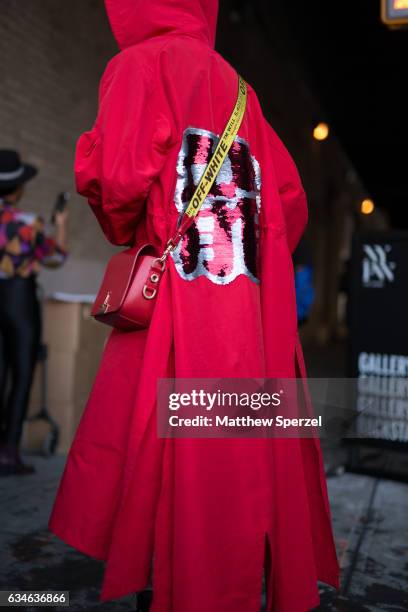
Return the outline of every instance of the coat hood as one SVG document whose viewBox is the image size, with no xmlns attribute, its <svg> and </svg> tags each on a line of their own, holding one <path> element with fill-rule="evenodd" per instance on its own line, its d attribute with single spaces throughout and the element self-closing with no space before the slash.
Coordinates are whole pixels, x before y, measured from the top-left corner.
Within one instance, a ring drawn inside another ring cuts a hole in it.
<svg viewBox="0 0 408 612">
<path fill-rule="evenodd" d="M 149 39 L 155 36 L 169 34 L 184 34 L 199 38 L 214 48 L 218 10 L 218 0 L 105 0 L 106 7 L 112 30 L 121 50 Z"/>
</svg>

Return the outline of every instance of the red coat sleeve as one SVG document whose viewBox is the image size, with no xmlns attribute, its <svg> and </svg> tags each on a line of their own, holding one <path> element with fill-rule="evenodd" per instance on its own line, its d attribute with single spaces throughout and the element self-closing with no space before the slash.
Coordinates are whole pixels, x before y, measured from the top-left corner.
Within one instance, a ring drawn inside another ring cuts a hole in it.
<svg viewBox="0 0 408 612">
<path fill-rule="evenodd" d="M 300 176 L 295 163 L 284 145 L 270 125 L 267 123 L 268 135 L 277 183 L 284 216 L 290 251 L 294 251 L 303 233 L 307 223 L 308 217 L 307 200 Z"/>
<path fill-rule="evenodd" d="M 93 129 L 81 135 L 77 145 L 75 163 L 75 178 L 78 192 L 86 197 L 108 240 L 116 245 L 132 245 L 136 225 L 143 212 L 150 188 L 163 166 L 171 139 L 171 127 L 166 106 L 154 68 L 142 57 L 137 49 L 131 48 L 119 54 L 108 64 L 100 84 L 98 114 Z"/>
</svg>

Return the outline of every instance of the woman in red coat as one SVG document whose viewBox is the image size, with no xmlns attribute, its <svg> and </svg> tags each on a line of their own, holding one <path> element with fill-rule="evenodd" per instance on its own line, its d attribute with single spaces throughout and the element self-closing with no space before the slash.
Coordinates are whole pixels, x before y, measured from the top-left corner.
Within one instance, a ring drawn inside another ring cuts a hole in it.
<svg viewBox="0 0 408 612">
<path fill-rule="evenodd" d="M 306 200 L 297 170 L 289 154 L 263 116 L 255 91 L 249 86 L 247 109 L 237 139 L 195 223 L 169 260 L 149 330 L 131 332 L 112 331 L 94 385 L 70 451 L 49 524 L 53 532 L 75 548 L 106 563 L 101 595 L 103 601 L 146 589 L 153 569 L 153 612 L 258 612 L 265 559 L 269 611 L 304 612 L 319 604 L 317 579 L 338 587 L 338 570 L 320 448 L 317 439 L 163 439 L 156 434 L 156 384 L 158 377 L 201 378 L 296 377 L 305 373 L 297 332 L 292 254 L 307 221 Z M 117 246 L 146 240 L 163 249 L 197 184 L 218 136 L 223 130 L 236 100 L 237 74 L 214 50 L 217 0 L 106 0 L 110 21 L 122 51 L 110 61 L 101 81 L 99 112 L 92 130 L 83 134 L 78 143 L 75 168 L 78 190 L 87 198 L 107 238 Z"/>
</svg>

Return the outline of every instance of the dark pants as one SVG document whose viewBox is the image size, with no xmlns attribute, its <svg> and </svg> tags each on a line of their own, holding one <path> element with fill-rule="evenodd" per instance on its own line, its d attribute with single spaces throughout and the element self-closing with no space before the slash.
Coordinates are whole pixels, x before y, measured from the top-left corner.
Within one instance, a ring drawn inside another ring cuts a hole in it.
<svg viewBox="0 0 408 612">
<path fill-rule="evenodd" d="M 0 279 L 0 424 L 2 441 L 8 444 L 18 446 L 21 437 L 23 423 L 27 412 L 30 392 L 35 364 L 37 359 L 41 334 L 41 320 L 39 304 L 36 293 L 36 282 L 35 277 L 24 278 L 16 277 L 8 279 Z"/>
</svg>

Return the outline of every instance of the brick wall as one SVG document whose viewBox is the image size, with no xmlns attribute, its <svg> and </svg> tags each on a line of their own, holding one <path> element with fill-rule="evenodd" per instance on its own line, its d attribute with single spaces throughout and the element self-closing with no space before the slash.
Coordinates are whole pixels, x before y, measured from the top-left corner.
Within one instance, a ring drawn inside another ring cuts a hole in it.
<svg viewBox="0 0 408 612">
<path fill-rule="evenodd" d="M 43 213 L 48 219 L 57 193 L 62 190 L 74 191 L 72 168 L 76 139 L 81 132 L 90 128 L 95 116 L 98 83 L 106 63 L 116 52 L 116 47 L 107 22 L 103 0 L 2 0 L 0 16 L 0 148 L 18 148 L 26 160 L 38 166 L 40 170 L 38 177 L 28 184 L 22 207 Z M 71 257 L 65 268 L 58 272 L 52 271 L 42 275 L 44 285 L 63 290 L 92 291 L 97 285 L 97 277 L 111 249 L 98 230 L 95 219 L 82 198 L 73 194 L 69 221 Z M 82 274 L 78 275 L 78 263 L 81 259 Z"/>
</svg>

